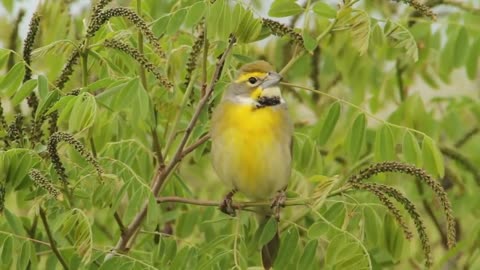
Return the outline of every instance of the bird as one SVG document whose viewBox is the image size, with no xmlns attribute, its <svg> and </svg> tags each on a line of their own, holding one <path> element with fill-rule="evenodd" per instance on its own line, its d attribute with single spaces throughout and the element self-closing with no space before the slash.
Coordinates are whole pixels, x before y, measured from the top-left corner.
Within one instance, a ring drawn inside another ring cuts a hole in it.
<svg viewBox="0 0 480 270">
<path fill-rule="evenodd" d="M 259 220 L 260 226 L 265 225 L 270 217 L 279 218 L 279 210 L 285 201 L 285 191 L 291 175 L 293 125 L 288 112 L 287 104 L 281 94 L 279 86 L 282 76 L 276 72 L 271 64 L 263 60 L 259 60 L 243 65 L 239 70 L 237 77 L 227 87 L 220 102 L 215 108 L 212 115 L 210 131 L 211 141 L 212 165 L 219 178 L 232 189 L 225 197 L 219 209 L 230 215 L 235 215 L 232 202 L 233 195 L 238 191 L 253 200 L 272 200 L 272 207 L 263 207 L 259 209 Z M 271 268 L 279 248 L 279 238 L 278 230 L 273 239 L 262 247 L 262 263 L 265 269 Z"/>
</svg>

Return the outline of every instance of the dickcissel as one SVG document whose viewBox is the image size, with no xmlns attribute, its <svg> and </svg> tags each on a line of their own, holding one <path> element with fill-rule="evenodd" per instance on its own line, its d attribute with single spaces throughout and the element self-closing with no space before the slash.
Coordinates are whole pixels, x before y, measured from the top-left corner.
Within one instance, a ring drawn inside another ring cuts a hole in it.
<svg viewBox="0 0 480 270">
<path fill-rule="evenodd" d="M 264 200 L 273 199 L 276 203 L 280 202 L 289 180 L 291 173 L 291 148 L 293 127 L 285 101 L 282 97 L 278 85 L 282 77 L 274 71 L 272 65 L 265 61 L 255 61 L 241 67 L 238 76 L 227 88 L 220 103 L 213 112 L 210 132 L 212 143 L 212 163 L 217 174 L 232 190 L 226 197 L 221 207 L 222 211 L 227 212 L 234 215 L 234 210 L 231 206 L 231 198 L 237 190 L 253 200 Z M 264 267 L 269 269 L 272 265 L 279 247 L 278 232 L 273 239 L 262 248 L 262 259 Z M 270 207 L 261 208 L 260 225 L 266 222 L 267 218 L 274 214 Z"/>
</svg>

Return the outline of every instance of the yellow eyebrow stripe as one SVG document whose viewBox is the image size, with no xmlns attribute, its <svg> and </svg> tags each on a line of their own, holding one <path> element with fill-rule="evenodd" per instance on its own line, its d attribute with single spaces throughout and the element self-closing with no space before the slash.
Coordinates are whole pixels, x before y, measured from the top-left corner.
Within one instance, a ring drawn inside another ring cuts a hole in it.
<svg viewBox="0 0 480 270">
<path fill-rule="evenodd" d="M 263 72 L 249 72 L 251 73 L 246 73 L 239 76 L 235 81 L 237 83 L 243 82 L 247 80 L 251 77 L 255 77 L 263 79 L 263 78 L 267 76 L 267 73 Z"/>
</svg>

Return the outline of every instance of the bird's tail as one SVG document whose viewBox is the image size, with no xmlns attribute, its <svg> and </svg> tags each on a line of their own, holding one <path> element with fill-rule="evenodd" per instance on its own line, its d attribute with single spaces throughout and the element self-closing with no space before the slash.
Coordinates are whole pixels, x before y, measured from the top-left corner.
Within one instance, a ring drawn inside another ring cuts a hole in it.
<svg viewBox="0 0 480 270">
<path fill-rule="evenodd" d="M 261 251 L 262 259 L 262 263 L 265 269 L 271 269 L 275 261 L 280 245 L 280 240 L 278 230 L 277 230 L 273 238 L 267 243 L 262 247 L 262 253 Z"/>
<path fill-rule="evenodd" d="M 262 262 L 265 269 L 269 269 L 273 267 L 276 257 L 280 247 L 280 240 L 279 233 L 277 227 L 275 234 L 271 240 L 262 246 L 261 252 Z M 262 207 L 258 207 L 257 211 L 257 219 L 259 223 L 259 230 L 263 230 L 265 226 L 272 216 L 272 209 L 267 206 Z"/>
</svg>

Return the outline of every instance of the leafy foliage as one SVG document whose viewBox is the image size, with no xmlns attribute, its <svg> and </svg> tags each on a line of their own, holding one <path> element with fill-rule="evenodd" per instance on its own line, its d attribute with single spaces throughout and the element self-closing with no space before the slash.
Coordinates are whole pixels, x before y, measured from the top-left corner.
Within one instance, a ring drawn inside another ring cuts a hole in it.
<svg viewBox="0 0 480 270">
<path fill-rule="evenodd" d="M 266 1 L 196 0 L 92 1 L 90 9 L 71 14 L 73 1 L 41 1 L 30 21 L 27 34 L 18 27 L 24 12 L 15 13 L 17 1 L 1 0 L 8 15 L 1 18 L 0 79 L 0 269 L 171 269 L 251 269 L 261 267 L 260 248 L 280 232 L 280 247 L 273 269 L 400 269 L 428 267 L 480 268 L 478 206 L 480 147 L 480 103 L 476 89 L 479 82 L 480 17 L 478 4 L 447 1 L 365 1 L 351 0 L 334 2 L 279 0 Z M 273 217 L 260 227 L 254 212 L 260 207 L 269 207 L 270 202 L 250 202 L 239 194 L 234 197 L 235 217 L 225 215 L 216 209 L 228 188 L 221 186 L 210 165 L 209 122 L 211 112 L 241 65 L 257 59 L 269 60 L 284 77 L 282 89 L 295 125 L 293 149 L 293 171 L 279 222 Z"/>
</svg>

